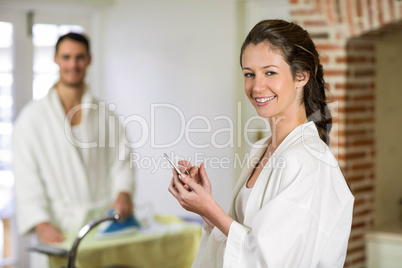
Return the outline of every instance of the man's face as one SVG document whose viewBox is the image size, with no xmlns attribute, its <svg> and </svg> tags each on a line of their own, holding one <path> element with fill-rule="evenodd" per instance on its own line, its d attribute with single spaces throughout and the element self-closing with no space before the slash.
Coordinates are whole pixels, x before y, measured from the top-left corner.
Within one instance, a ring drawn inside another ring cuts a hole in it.
<svg viewBox="0 0 402 268">
<path fill-rule="evenodd" d="M 87 50 L 86 44 L 69 39 L 64 39 L 59 45 L 59 47 L 54 59 L 56 64 L 58 64 L 60 68 L 60 82 L 68 86 L 74 87 L 78 87 L 83 85 L 86 72 L 86 68 L 88 67 L 91 62 L 91 58 Z"/>
</svg>

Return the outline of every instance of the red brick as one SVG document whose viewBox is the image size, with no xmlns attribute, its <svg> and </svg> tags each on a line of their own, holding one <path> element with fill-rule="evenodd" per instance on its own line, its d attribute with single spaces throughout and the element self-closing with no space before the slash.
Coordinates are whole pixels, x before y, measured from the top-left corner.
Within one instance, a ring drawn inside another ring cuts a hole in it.
<svg viewBox="0 0 402 268">
<path fill-rule="evenodd" d="M 339 40 L 344 40 L 348 37 L 346 33 L 344 32 L 346 31 L 337 31 L 335 35 L 336 39 Z"/>
<path fill-rule="evenodd" d="M 363 242 L 364 240 L 364 234 L 360 233 L 352 232 L 351 231 L 350 240 L 355 241 L 361 241 Z M 354 244 L 356 245 L 355 247 L 357 246 L 355 242 Z M 355 228 L 354 230 L 356 230 Z M 363 244 L 365 243 L 361 243 Z"/>
<path fill-rule="evenodd" d="M 352 166 L 352 169 L 355 170 L 368 170 L 373 168 L 375 166 L 371 163 L 367 163 L 365 164 L 357 164 Z M 368 190 L 372 190 L 372 186 L 367 186 L 367 188 L 359 189 L 362 191 Z"/>
<path fill-rule="evenodd" d="M 311 27 L 324 26 L 328 26 L 328 23 L 326 21 L 322 20 L 307 20 L 303 22 L 303 25 L 306 27 Z"/>
<path fill-rule="evenodd" d="M 346 49 L 345 48 L 345 45 L 330 44 L 326 43 L 327 44 L 316 44 L 316 49 L 320 51 L 324 50 L 328 50 L 335 51 L 333 50 L 337 51 Z"/>
<path fill-rule="evenodd" d="M 355 212 L 353 213 L 353 217 L 363 216 L 370 215 L 373 211 L 373 209 L 369 208 L 366 209 L 359 212 Z M 359 191 L 353 190 L 352 193 L 354 193 L 354 194 L 359 192 L 363 192 L 361 191 Z M 370 191 L 372 191 L 372 189 L 367 190 Z M 359 234 L 358 236 L 360 236 Z M 355 238 L 354 240 L 356 240 Z"/>
<path fill-rule="evenodd" d="M 365 112 L 369 109 L 368 108 L 367 106 L 353 106 L 349 107 L 340 107 L 338 110 L 338 112 L 345 112 L 346 114 L 353 113 L 358 113 Z"/>
<path fill-rule="evenodd" d="M 357 247 L 348 249 L 347 252 L 347 254 L 350 254 L 362 251 L 364 251 L 364 246 L 359 246 Z"/>
<path fill-rule="evenodd" d="M 326 2 L 327 8 L 328 20 L 333 24 L 335 23 L 335 19 L 334 14 L 335 16 L 334 12 L 335 13 L 334 7 L 333 4 L 334 6 L 334 1 L 332 0 L 327 0 Z"/>
<path fill-rule="evenodd" d="M 354 76 L 357 77 L 371 77 L 375 76 L 376 73 L 374 69 L 367 69 L 365 70 L 357 70 L 354 72 Z"/>
<path fill-rule="evenodd" d="M 346 153 L 346 156 L 345 156 L 348 160 L 352 159 L 356 159 L 363 158 L 367 155 L 363 152 L 358 152 L 360 153 Z"/>
<path fill-rule="evenodd" d="M 348 97 L 349 96 L 343 95 L 332 96 L 334 95 L 328 97 L 328 102 L 331 102 L 329 103 L 336 101 L 346 101 Z"/>
<path fill-rule="evenodd" d="M 360 206 L 366 203 L 366 200 L 357 200 L 357 198 L 354 202 L 354 206 L 355 208 Z"/>
<path fill-rule="evenodd" d="M 395 21 L 395 11 L 396 11 L 395 7 L 394 0 L 388 0 L 389 12 L 391 20 L 391 21 Z"/>
<path fill-rule="evenodd" d="M 355 31 L 353 21 L 353 9 L 352 2 L 354 1 L 346 1 L 346 10 L 347 20 L 349 28 L 349 29 L 351 36 L 353 36 L 355 35 Z"/>
<path fill-rule="evenodd" d="M 352 42 L 347 44 L 347 49 L 349 53 L 352 53 L 354 51 L 361 52 L 365 51 L 366 52 L 370 52 L 374 53 L 375 51 L 375 44 L 372 42 L 363 43 L 359 42 L 360 43 Z"/>
<path fill-rule="evenodd" d="M 335 117 L 334 119 L 333 117 L 333 124 L 340 124 L 344 123 L 344 119 L 342 118 Z"/>
<path fill-rule="evenodd" d="M 345 177 L 347 182 L 349 183 L 360 182 L 364 180 L 365 178 L 365 176 L 361 175 L 356 175 L 352 176 L 347 176 Z"/>
<path fill-rule="evenodd" d="M 353 259 L 350 267 L 364 267 L 365 256 L 364 258 L 364 256 L 362 257 L 358 257 L 357 259 Z M 344 266 L 346 267 L 343 268 L 350 268 L 348 267 Z"/>
<path fill-rule="evenodd" d="M 367 118 L 353 119 L 350 120 L 352 124 L 357 124 L 368 123 L 372 123 L 374 122 L 374 118 L 372 117 Z"/>
<path fill-rule="evenodd" d="M 340 0 L 335 0 L 335 7 L 336 11 L 337 23 L 343 23 L 344 20 L 341 7 L 340 4 Z"/>
<path fill-rule="evenodd" d="M 317 14 L 319 14 L 316 9 L 299 9 L 295 10 L 292 10 L 291 12 L 291 16 L 311 16 Z"/>
<path fill-rule="evenodd" d="M 384 25 L 385 21 L 384 20 L 384 15 L 383 13 L 384 11 L 382 7 L 382 0 L 378 0 L 376 1 L 377 7 L 377 12 L 378 18 L 380 25 Z"/>
<path fill-rule="evenodd" d="M 366 83 L 368 82 L 362 83 L 357 82 L 355 83 L 345 83 L 347 84 L 340 83 L 336 83 L 335 85 L 335 89 L 345 89 L 349 91 L 350 90 L 370 89 L 372 89 L 374 88 L 374 83 Z"/>
<path fill-rule="evenodd" d="M 346 137 L 361 136 L 367 133 L 366 130 L 347 130 L 343 131 L 339 131 L 339 135 L 346 136 Z"/>
<path fill-rule="evenodd" d="M 329 55 L 320 55 L 320 56 L 319 58 L 322 64 L 328 64 L 330 60 L 331 59 L 327 56 Z"/>
<path fill-rule="evenodd" d="M 370 103 L 374 101 L 375 100 L 375 96 L 371 94 L 370 95 L 366 95 L 356 96 L 353 97 L 353 101 L 357 102 L 364 101 L 370 101 Z"/>
<path fill-rule="evenodd" d="M 330 69 L 326 68 L 328 69 L 324 70 L 324 75 L 327 76 L 346 76 L 348 74 L 347 70 L 343 70 L 339 69 L 338 70 L 334 69 Z"/>
<path fill-rule="evenodd" d="M 372 4 L 371 1 L 373 0 L 367 0 L 368 11 L 368 15 L 369 25 L 370 29 L 372 29 L 374 25 L 374 21 L 373 10 L 371 4 Z"/>
<path fill-rule="evenodd" d="M 321 1 L 320 0 L 316 0 L 315 3 L 315 5 L 317 9 L 321 14 L 322 12 L 322 8 Z"/>
<path fill-rule="evenodd" d="M 361 0 L 356 0 L 356 9 L 357 15 L 358 17 L 362 17 L 362 5 Z"/>
<path fill-rule="evenodd" d="M 345 57 L 337 57 L 336 60 L 337 63 L 341 63 L 356 64 L 369 63 L 373 61 L 372 57 L 364 56 L 349 56 Z"/>
<path fill-rule="evenodd" d="M 374 145 L 374 140 L 370 139 L 368 140 L 364 140 L 364 139 L 362 140 L 355 141 L 352 143 L 353 144 L 351 145 L 356 147 L 364 145 L 364 146 L 371 145 L 371 146 Z"/>
</svg>

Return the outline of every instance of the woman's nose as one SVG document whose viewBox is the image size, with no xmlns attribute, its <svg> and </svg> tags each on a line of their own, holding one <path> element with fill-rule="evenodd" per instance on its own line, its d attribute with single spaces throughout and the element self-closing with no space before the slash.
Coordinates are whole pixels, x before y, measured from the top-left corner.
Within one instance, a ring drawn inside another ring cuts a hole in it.
<svg viewBox="0 0 402 268">
<path fill-rule="evenodd" d="M 266 89 L 266 85 L 265 80 L 263 77 L 256 76 L 254 82 L 255 80 L 253 90 L 257 92 L 258 92 L 262 91 Z"/>
</svg>

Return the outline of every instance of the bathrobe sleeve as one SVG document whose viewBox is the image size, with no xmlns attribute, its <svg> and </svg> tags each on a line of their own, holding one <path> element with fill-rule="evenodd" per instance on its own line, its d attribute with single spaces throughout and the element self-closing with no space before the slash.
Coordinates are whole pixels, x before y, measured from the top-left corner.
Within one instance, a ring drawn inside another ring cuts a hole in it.
<svg viewBox="0 0 402 268">
<path fill-rule="evenodd" d="M 252 218 L 250 228 L 237 222 L 232 223 L 227 240 L 223 267 L 310 267 L 343 267 L 351 225 L 353 204 L 353 199 L 339 170 L 302 152 L 295 151 L 291 154 L 283 155 L 286 160 L 286 167 L 272 172 L 270 184 L 265 195 L 267 199 L 262 201 L 261 208 Z M 248 202 L 255 202 L 252 198 Z"/>
<path fill-rule="evenodd" d="M 38 143 L 35 141 L 38 125 L 35 125 L 33 120 L 30 120 L 29 115 L 25 109 L 14 125 L 13 144 L 13 166 L 15 179 L 16 195 L 16 212 L 19 220 L 18 222 L 20 233 L 24 234 L 32 230 L 38 223 L 45 222 L 51 222 L 50 210 L 47 199 L 46 193 L 37 166 L 36 159 L 41 156 L 37 156 L 41 149 L 37 147 Z"/>
<path fill-rule="evenodd" d="M 134 193 L 135 187 L 134 173 L 133 168 L 130 164 L 130 157 L 131 149 L 126 146 L 126 131 L 121 121 L 118 121 L 118 125 L 119 133 L 118 137 L 117 142 L 118 147 L 114 150 L 110 160 L 111 161 L 110 172 L 112 184 L 112 199 L 115 199 L 120 192 L 125 192 L 130 193 L 133 197 Z"/>
</svg>

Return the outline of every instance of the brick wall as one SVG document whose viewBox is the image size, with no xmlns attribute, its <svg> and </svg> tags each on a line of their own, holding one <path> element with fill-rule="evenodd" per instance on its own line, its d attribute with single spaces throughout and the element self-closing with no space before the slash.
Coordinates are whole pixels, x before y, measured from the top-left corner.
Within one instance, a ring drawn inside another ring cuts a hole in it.
<svg viewBox="0 0 402 268">
<path fill-rule="evenodd" d="M 374 125 L 375 83 L 375 41 L 390 33 L 402 30 L 402 23 L 398 22 L 402 17 L 402 1 L 396 0 L 289 0 L 291 8 L 291 20 L 299 24 L 309 31 L 319 50 L 324 67 L 326 82 L 330 85 L 334 126 L 331 136 L 331 148 L 338 160 L 347 181 L 356 199 L 354 211 L 354 216 L 345 267 L 364 267 L 364 233 L 373 226 L 373 211 L 375 171 L 374 159 L 375 155 Z"/>
</svg>

